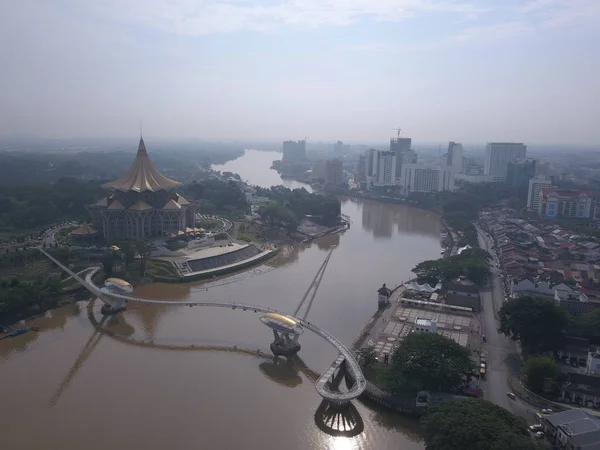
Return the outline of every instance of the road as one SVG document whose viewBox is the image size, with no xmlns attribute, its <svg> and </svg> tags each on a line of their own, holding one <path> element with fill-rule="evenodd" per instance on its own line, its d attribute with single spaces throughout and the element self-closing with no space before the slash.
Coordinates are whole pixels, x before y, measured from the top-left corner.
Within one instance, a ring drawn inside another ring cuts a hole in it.
<svg viewBox="0 0 600 450">
<path fill-rule="evenodd" d="M 502 278 L 498 263 L 497 257 L 493 251 L 491 238 L 478 228 L 478 234 L 480 247 L 488 251 L 494 258 L 490 286 L 481 292 L 483 331 L 488 341 L 482 345 L 482 352 L 487 356 L 487 379 L 481 383 L 484 398 L 514 413 L 527 419 L 531 423 L 535 423 L 535 409 L 519 399 L 511 400 L 506 394 L 511 390 L 508 385 L 507 379 L 511 373 L 518 373 L 520 362 L 520 356 L 515 342 L 497 331 L 498 325 L 494 311 L 500 308 L 505 298 L 502 285 Z"/>
</svg>

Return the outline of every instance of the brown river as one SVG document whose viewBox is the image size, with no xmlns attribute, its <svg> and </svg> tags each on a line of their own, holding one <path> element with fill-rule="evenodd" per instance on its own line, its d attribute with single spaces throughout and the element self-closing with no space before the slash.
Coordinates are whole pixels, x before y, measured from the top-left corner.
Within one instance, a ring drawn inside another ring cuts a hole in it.
<svg viewBox="0 0 600 450">
<path fill-rule="evenodd" d="M 283 449 L 288 450 L 423 449 L 418 423 L 356 399 L 343 417 L 325 412 L 312 382 L 336 357 L 335 349 L 308 332 L 301 336 L 300 361 L 292 364 L 268 356 L 272 333 L 251 312 L 163 305 L 131 305 L 123 314 L 107 320 L 102 327 L 129 337 L 116 338 L 96 330 L 87 316 L 90 305 L 99 319 L 99 303 L 80 302 L 76 305 L 60 308 L 32 321 L 40 330 L 0 341 L 0 398 L 2 402 L 0 437 L 3 447 L 11 449 L 204 449 Z M 361 199 L 342 198 L 342 212 L 351 218 L 351 228 L 343 235 L 327 236 L 309 245 L 295 247 L 276 260 L 242 273 L 203 284 L 149 284 L 135 289 L 134 296 L 178 300 L 234 301 L 273 307 L 292 312 L 306 291 L 329 248 L 337 244 L 308 318 L 349 345 L 377 308 L 376 291 L 384 282 L 392 287 L 411 277 L 410 269 L 421 260 L 440 257 L 440 220 L 435 214 L 419 209 Z M 214 168 L 239 173 L 246 181 L 264 186 L 279 184 L 300 188 L 301 183 L 282 180 L 269 166 L 281 154 L 250 150 L 242 158 Z"/>
</svg>

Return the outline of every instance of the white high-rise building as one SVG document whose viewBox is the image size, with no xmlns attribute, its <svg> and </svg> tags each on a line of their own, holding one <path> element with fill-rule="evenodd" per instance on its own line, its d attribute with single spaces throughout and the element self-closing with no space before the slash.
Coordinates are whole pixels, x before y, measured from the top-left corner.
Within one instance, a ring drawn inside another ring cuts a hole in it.
<svg viewBox="0 0 600 450">
<path fill-rule="evenodd" d="M 388 186 L 395 185 L 396 169 L 396 153 L 391 151 L 378 151 L 378 156 L 377 185 L 382 186 Z"/>
<path fill-rule="evenodd" d="M 519 143 L 487 143 L 486 148 L 486 154 L 484 168 L 484 174 L 506 177 L 508 164 L 510 162 L 519 159 L 526 158 L 526 145 Z"/>
<path fill-rule="evenodd" d="M 527 203 L 527 208 L 533 210 L 538 211 L 540 203 L 540 193 L 542 188 L 546 187 L 550 187 L 552 183 L 551 179 L 541 176 L 542 177 L 531 178 L 529 181 L 529 185 Z"/>
<path fill-rule="evenodd" d="M 450 191 L 454 190 L 454 175 L 452 169 L 447 166 L 442 166 L 422 163 L 420 164 L 404 164 L 402 177 L 404 190 L 405 195 L 414 192 L 427 192 Z"/>
<path fill-rule="evenodd" d="M 375 187 L 391 186 L 395 184 L 396 168 L 396 156 L 395 152 L 370 149 L 365 154 L 365 173 L 368 188 Z"/>
<path fill-rule="evenodd" d="M 462 173 L 463 169 L 463 148 L 462 144 L 451 141 L 449 142 L 446 165 L 451 168 L 454 174 Z"/>
</svg>

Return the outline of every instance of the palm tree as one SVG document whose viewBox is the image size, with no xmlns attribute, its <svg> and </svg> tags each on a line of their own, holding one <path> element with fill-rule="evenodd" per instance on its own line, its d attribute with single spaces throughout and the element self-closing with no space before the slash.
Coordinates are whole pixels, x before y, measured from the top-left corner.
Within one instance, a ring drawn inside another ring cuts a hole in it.
<svg viewBox="0 0 600 450">
<path fill-rule="evenodd" d="M 142 277 L 145 276 L 146 265 L 148 257 L 152 250 L 152 245 L 142 240 L 138 240 L 136 243 L 136 247 L 138 252 L 140 256 L 140 260 L 141 264 L 140 269 Z"/>
</svg>

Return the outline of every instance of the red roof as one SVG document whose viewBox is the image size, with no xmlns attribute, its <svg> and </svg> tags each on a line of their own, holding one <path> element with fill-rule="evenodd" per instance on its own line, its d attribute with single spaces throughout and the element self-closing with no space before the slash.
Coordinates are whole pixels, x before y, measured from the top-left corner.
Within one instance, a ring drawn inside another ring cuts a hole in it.
<svg viewBox="0 0 600 450">
<path fill-rule="evenodd" d="M 565 197 L 577 199 L 580 195 L 584 194 L 589 197 L 593 197 L 593 193 L 589 191 L 581 190 L 557 189 L 549 187 L 543 187 L 540 192 L 543 198 L 545 198 L 552 193 L 557 195 L 560 197 Z"/>
</svg>

